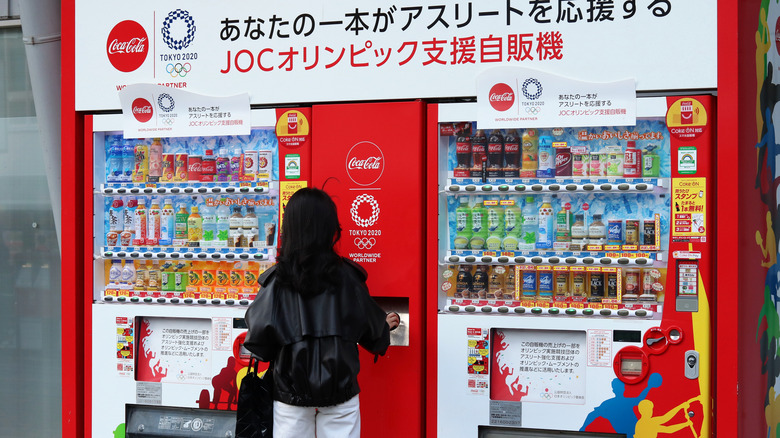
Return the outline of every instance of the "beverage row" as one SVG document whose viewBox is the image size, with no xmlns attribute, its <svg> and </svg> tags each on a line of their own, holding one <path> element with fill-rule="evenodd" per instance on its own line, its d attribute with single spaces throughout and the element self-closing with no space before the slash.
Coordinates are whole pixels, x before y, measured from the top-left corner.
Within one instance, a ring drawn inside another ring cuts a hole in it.
<svg viewBox="0 0 780 438">
<path fill-rule="evenodd" d="M 658 144 L 648 144 L 642 149 L 637 148 L 635 140 L 627 140 L 625 148 L 619 144 L 606 145 L 599 150 L 592 150 L 587 145 L 571 145 L 564 141 L 558 141 L 551 135 L 540 135 L 536 129 L 527 129 L 520 135 L 517 130 L 510 130 L 504 135 L 501 130 L 492 130 L 488 136 L 483 130 L 479 130 L 472 136 L 469 130 L 458 131 L 456 139 L 456 166 L 453 173 L 454 178 L 542 178 L 565 177 L 619 177 L 632 178 L 660 176 L 660 157 L 657 152 Z"/>
<path fill-rule="evenodd" d="M 273 162 L 273 152 L 269 150 L 256 150 L 254 146 L 243 146 L 236 142 L 230 145 L 218 145 L 217 149 L 189 148 L 183 145 L 164 145 L 160 139 L 153 139 L 151 144 L 127 139 L 123 141 L 113 140 L 106 151 L 106 183 L 204 182 L 251 181 L 270 179 Z M 202 149 L 204 154 L 198 152 Z"/>
<path fill-rule="evenodd" d="M 243 248 L 273 246 L 276 232 L 276 224 L 275 215 L 263 207 L 274 200 L 269 199 L 243 198 L 243 203 L 229 206 L 230 200 L 217 200 L 212 197 L 197 203 L 187 197 L 147 197 L 115 197 L 109 199 L 110 205 L 106 213 L 106 245 L 111 247 L 116 246 L 166 246 L 216 248 L 239 247 Z M 259 216 L 256 212 L 256 204 L 263 210 Z"/>
<path fill-rule="evenodd" d="M 511 266 L 471 265 L 449 266 L 444 275 L 445 280 L 443 289 L 451 291 L 448 295 L 454 298 L 498 300 L 521 300 L 616 303 L 637 301 L 656 302 L 663 299 L 665 276 L 665 269 L 647 268 L 634 268 L 543 266 L 519 265 Z"/>
<path fill-rule="evenodd" d="M 552 198 L 544 196 L 539 203 L 534 196 L 527 196 L 521 209 L 513 200 L 482 200 L 469 207 L 468 198 L 462 197 L 455 213 L 455 234 L 453 244 L 455 250 L 467 249 L 496 251 L 553 250 L 573 251 L 600 250 L 605 246 L 613 245 L 628 250 L 646 249 L 651 250 L 659 248 L 658 233 L 659 224 L 655 214 L 642 218 L 606 217 L 598 212 L 588 216 L 588 211 L 582 210 L 572 214 L 572 204 L 561 201 L 557 212 L 553 207 Z"/>
<path fill-rule="evenodd" d="M 201 294 L 227 291 L 227 288 L 234 288 L 234 292 L 251 293 L 256 294 L 259 287 L 257 280 L 260 274 L 271 266 L 270 262 L 241 261 L 237 262 L 172 262 L 120 260 L 106 261 L 105 285 L 107 290 L 121 290 L 128 296 L 161 296 L 160 292 L 197 292 Z"/>
</svg>

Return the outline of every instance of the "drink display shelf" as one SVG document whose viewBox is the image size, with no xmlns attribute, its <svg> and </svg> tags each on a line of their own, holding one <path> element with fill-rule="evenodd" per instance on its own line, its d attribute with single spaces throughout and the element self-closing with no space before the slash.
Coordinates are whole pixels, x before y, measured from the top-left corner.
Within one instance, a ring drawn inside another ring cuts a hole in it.
<svg viewBox="0 0 780 438">
<path fill-rule="evenodd" d="M 444 264 L 506 264 L 565 265 L 608 266 L 612 265 L 623 266 L 653 266 L 656 261 L 664 261 L 664 252 L 635 252 L 617 251 L 616 253 L 608 252 L 589 252 L 585 253 L 569 252 L 504 252 L 489 255 L 479 251 L 450 251 L 443 260 Z"/>
<path fill-rule="evenodd" d="M 109 303 L 130 304 L 157 304 L 180 305 L 191 305 L 230 306 L 248 306 L 254 300 L 246 299 L 235 299 L 231 298 L 227 299 L 214 298 L 208 299 L 204 298 L 178 297 L 145 297 L 122 295 L 115 294 L 111 292 L 104 291 L 99 302 Z"/>
<path fill-rule="evenodd" d="M 615 317 L 652 319 L 662 308 L 662 304 L 653 302 L 653 303 L 608 304 L 600 303 L 563 303 L 551 302 L 539 303 L 513 300 L 459 299 L 448 299 L 443 311 L 449 313 L 473 314 L 471 313 L 490 314 L 543 316 L 598 317 Z"/>
<path fill-rule="evenodd" d="M 95 258 L 110 259 L 135 259 L 142 260 L 165 259 L 199 260 L 203 261 L 212 260 L 243 261 L 243 260 L 262 261 L 270 261 L 276 249 L 272 247 L 256 248 L 222 248 L 150 247 L 101 247 L 100 255 Z"/>
<path fill-rule="evenodd" d="M 470 180 L 449 180 L 444 192 L 448 194 L 487 195 L 504 194 L 565 193 L 660 193 L 669 187 L 668 179 L 655 178 L 651 179 L 628 179 L 606 178 L 598 179 L 522 180 L 510 183 L 504 182 L 482 182 L 478 179 Z"/>
<path fill-rule="evenodd" d="M 113 183 L 101 184 L 99 188 L 95 193 L 107 196 L 144 195 L 219 194 L 271 194 L 276 188 L 276 183 L 267 181 L 244 182 L 237 181 L 233 182 L 204 182 L 144 184 L 120 183 Z"/>
</svg>

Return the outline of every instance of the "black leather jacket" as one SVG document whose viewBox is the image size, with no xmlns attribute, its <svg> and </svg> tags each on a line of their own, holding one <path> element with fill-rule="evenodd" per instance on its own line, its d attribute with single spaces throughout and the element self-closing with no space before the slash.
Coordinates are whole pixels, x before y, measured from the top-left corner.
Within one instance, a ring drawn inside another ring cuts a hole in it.
<svg viewBox="0 0 780 438">
<path fill-rule="evenodd" d="M 294 406 L 332 406 L 346 401 L 359 393 L 357 378 L 360 366 L 357 344 L 376 354 L 384 355 L 389 345 L 389 328 L 386 322 L 386 314 L 369 295 L 365 282 L 367 273 L 358 265 L 344 258 L 340 271 L 341 279 L 340 288 L 331 288 L 311 297 L 305 297 L 291 290 L 277 286 L 274 266 L 257 279 L 262 286 L 255 301 L 250 305 L 246 313 L 246 322 L 249 328 L 244 346 L 263 361 L 273 361 L 274 373 L 274 399 Z"/>
</svg>

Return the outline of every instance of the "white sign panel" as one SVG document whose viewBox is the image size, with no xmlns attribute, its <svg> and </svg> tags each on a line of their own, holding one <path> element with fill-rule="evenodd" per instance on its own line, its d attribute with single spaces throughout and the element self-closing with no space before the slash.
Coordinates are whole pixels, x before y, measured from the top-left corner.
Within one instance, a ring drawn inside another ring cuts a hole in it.
<svg viewBox="0 0 780 438">
<path fill-rule="evenodd" d="M 142 318 L 139 330 L 139 346 L 136 375 L 136 380 L 146 382 L 179 383 L 210 384 L 213 376 L 212 367 L 212 323 L 210 319 L 182 318 L 159 318 Z"/>
<path fill-rule="evenodd" d="M 251 128 L 249 98 L 248 94 L 225 97 L 217 97 L 203 96 L 178 89 L 150 84 L 132 84 L 118 92 L 124 117 L 124 138 L 177 137 L 243 135 L 249 135 Z"/>
<path fill-rule="evenodd" d="M 479 76 L 477 82 L 477 99 L 478 103 L 477 126 L 481 129 L 516 128 L 540 128 L 602 126 L 632 126 L 636 124 L 636 104 L 635 81 L 631 79 L 608 83 L 593 83 L 578 81 L 539 71 L 522 68 L 503 67 L 487 71 Z"/>
<path fill-rule="evenodd" d="M 134 1 L 131 7 L 109 7 L 101 0 L 76 0 L 76 110 L 118 109 L 116 91 L 131 83 L 154 83 L 210 95 L 250 94 L 252 104 L 475 96 L 475 78 L 483 71 L 500 66 L 520 66 L 594 82 L 606 82 L 634 76 L 640 90 L 716 88 L 717 82 L 717 2 L 713 0 L 632 0 L 588 1 L 484 0 L 477 2 L 442 1 L 434 3 L 409 0 L 388 3 L 375 0 L 245 2 L 240 0 Z"/>
<path fill-rule="evenodd" d="M 491 400 L 575 404 L 585 404 L 585 393 L 587 353 L 586 335 L 584 331 L 570 331 L 511 329 L 495 330 L 491 362 Z"/>
</svg>

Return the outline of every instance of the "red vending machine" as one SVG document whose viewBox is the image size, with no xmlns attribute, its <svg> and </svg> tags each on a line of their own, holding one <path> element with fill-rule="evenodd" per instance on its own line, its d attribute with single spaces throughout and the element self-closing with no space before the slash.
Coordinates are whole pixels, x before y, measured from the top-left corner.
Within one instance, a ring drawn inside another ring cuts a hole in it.
<svg viewBox="0 0 780 438">
<path fill-rule="evenodd" d="M 517 118 L 527 107 L 543 111 L 558 99 L 588 106 L 590 97 L 570 97 L 557 93 L 541 105 L 525 90 L 507 84 L 532 84 L 540 92 L 556 88 L 555 79 L 534 71 L 518 70 L 515 81 L 492 81 L 474 104 L 441 104 L 429 107 L 429 171 L 436 167 L 436 200 L 429 203 L 429 217 L 438 217 L 438 246 L 429 246 L 431 265 L 435 264 L 438 278 L 429 278 L 429 288 L 437 291 L 436 436 L 464 437 L 555 436 L 650 436 L 710 436 L 712 430 L 713 364 L 712 316 L 714 255 L 711 249 L 714 226 L 712 186 L 714 145 L 713 96 L 632 97 L 625 104 L 614 98 L 615 112 L 594 113 L 589 120 L 559 118 L 557 127 L 545 127 L 548 121 Z M 635 122 L 616 127 L 593 119 L 613 120 L 621 108 L 636 112 Z M 505 86 L 507 99 L 496 99 L 496 89 Z M 500 112 L 501 119 L 490 119 L 490 111 Z"/>
</svg>

